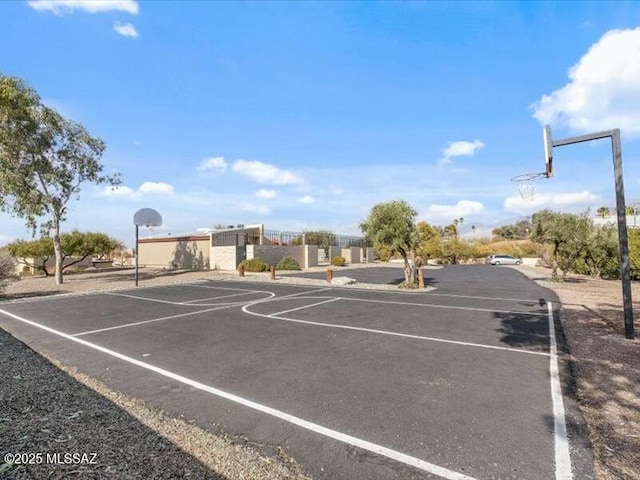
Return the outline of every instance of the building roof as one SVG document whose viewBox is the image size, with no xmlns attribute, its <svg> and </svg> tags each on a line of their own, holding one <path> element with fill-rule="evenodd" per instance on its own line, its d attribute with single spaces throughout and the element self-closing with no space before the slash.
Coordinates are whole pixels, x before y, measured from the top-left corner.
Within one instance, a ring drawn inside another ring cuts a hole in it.
<svg viewBox="0 0 640 480">
<path fill-rule="evenodd" d="M 602 218 L 598 216 L 592 218 L 594 225 L 602 226 L 607 225 L 617 226 L 617 217 L 614 215 Z M 628 228 L 640 228 L 640 214 L 636 215 L 626 215 L 626 223 Z"/>
</svg>

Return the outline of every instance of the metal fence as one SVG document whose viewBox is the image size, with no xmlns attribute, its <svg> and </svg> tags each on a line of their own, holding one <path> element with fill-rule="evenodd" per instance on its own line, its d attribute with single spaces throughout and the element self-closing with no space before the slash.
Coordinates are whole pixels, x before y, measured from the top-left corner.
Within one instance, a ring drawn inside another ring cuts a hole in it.
<svg viewBox="0 0 640 480">
<path fill-rule="evenodd" d="M 371 242 L 363 237 L 356 236 L 340 235 L 327 231 L 318 231 L 296 232 L 287 231 L 265 230 L 264 235 L 265 239 L 273 245 L 315 245 L 319 247 L 326 247 L 330 246 L 345 247 L 351 246 L 362 247 L 372 246 Z"/>
<path fill-rule="evenodd" d="M 212 232 L 212 246 L 238 246 L 266 244 L 288 246 L 311 245 L 315 245 L 321 248 L 332 246 L 337 247 L 371 247 L 373 244 L 364 237 L 343 235 L 338 235 L 328 231 L 316 231 L 300 232 L 269 230 L 264 230 L 262 241 L 258 230 L 238 230 L 234 231 Z"/>
</svg>

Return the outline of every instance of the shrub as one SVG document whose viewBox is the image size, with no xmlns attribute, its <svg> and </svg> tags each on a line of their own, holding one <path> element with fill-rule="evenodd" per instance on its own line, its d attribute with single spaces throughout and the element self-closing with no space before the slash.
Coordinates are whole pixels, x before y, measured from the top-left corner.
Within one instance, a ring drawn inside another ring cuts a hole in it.
<svg viewBox="0 0 640 480">
<path fill-rule="evenodd" d="M 289 256 L 284 256 L 276 265 L 276 270 L 301 270 L 299 263 L 293 258 Z"/>
<path fill-rule="evenodd" d="M 15 262 L 13 258 L 10 254 L 5 251 L 0 251 L 0 291 L 1 293 L 8 283 L 16 278 L 15 271 Z"/>
<path fill-rule="evenodd" d="M 331 264 L 334 266 L 345 266 L 346 264 L 346 260 L 344 257 L 340 256 L 336 256 L 331 259 Z"/>
<path fill-rule="evenodd" d="M 269 270 L 269 265 L 260 258 L 254 258 L 252 259 L 248 259 L 243 261 L 240 265 L 244 265 L 245 271 L 252 272 L 264 272 Z"/>
</svg>

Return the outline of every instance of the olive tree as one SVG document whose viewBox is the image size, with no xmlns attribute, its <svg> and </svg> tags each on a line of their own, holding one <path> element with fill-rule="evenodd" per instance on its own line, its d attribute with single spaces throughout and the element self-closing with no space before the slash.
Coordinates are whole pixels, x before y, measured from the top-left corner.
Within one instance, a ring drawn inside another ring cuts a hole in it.
<svg viewBox="0 0 640 480">
<path fill-rule="evenodd" d="M 68 202 L 79 197 L 80 185 L 86 182 L 115 185 L 120 184 L 119 175 L 108 176 L 102 174 L 103 167 L 100 160 L 105 148 L 103 141 L 90 135 L 82 125 L 66 119 L 54 110 L 44 105 L 36 92 L 19 79 L 0 74 L 0 209 L 24 220 L 34 233 L 39 226 L 44 236 L 51 235 L 54 247 L 56 284 L 63 283 L 62 270 L 63 255 L 60 238 L 61 223 L 65 221 Z"/>
<path fill-rule="evenodd" d="M 392 253 L 399 253 L 404 261 L 404 269 L 405 281 L 407 285 L 415 284 L 417 280 L 417 274 L 415 262 L 409 262 L 409 256 L 415 257 L 415 250 L 418 240 L 418 235 L 415 220 L 417 213 L 406 201 L 396 200 L 377 204 L 371 209 L 366 220 L 358 225 L 367 238 L 372 239 L 374 243 L 390 249 Z"/>
<path fill-rule="evenodd" d="M 584 255 L 590 244 L 593 223 L 586 212 L 580 215 L 554 212 L 547 210 L 543 210 L 533 215 L 532 220 L 533 226 L 532 239 L 538 242 L 551 244 L 553 257 L 552 270 L 552 278 L 562 280 L 568 272 L 575 271 L 576 262 Z M 562 271 L 562 277 L 558 278 L 558 266 Z"/>
</svg>

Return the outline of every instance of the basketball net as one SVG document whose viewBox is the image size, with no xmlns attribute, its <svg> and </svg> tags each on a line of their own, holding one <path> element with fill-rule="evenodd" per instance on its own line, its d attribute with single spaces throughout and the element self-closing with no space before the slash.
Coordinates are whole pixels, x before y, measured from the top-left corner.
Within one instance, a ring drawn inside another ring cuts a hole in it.
<svg viewBox="0 0 640 480">
<path fill-rule="evenodd" d="M 518 182 L 517 188 L 521 198 L 523 202 L 533 202 L 535 195 L 535 183 L 532 181 L 528 181 L 524 180 Z"/>
<path fill-rule="evenodd" d="M 523 202 L 531 202 L 534 200 L 535 192 L 535 182 L 541 178 L 548 178 L 546 171 L 541 173 L 532 173 L 520 175 L 511 178 L 511 181 L 516 183 L 518 191 Z"/>
</svg>

